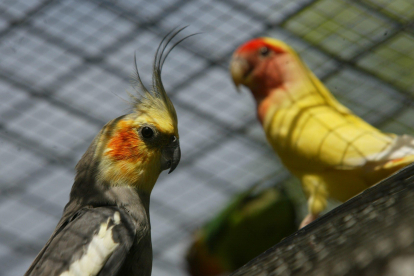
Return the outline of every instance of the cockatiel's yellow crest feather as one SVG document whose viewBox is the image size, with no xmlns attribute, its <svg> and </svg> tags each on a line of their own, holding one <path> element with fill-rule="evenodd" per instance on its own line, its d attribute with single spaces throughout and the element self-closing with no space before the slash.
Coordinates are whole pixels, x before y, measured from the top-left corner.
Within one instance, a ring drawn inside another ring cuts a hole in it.
<svg viewBox="0 0 414 276">
<path fill-rule="evenodd" d="M 165 49 L 169 43 L 183 28 L 174 33 L 175 34 L 168 38 L 168 34 L 161 42 L 156 52 L 153 65 L 152 88 L 148 90 L 143 83 L 140 77 L 136 63 L 136 55 L 134 56 L 136 77 L 133 80 L 133 86 L 140 97 L 137 97 L 130 95 L 133 100 L 133 107 L 136 113 L 138 113 L 144 120 L 149 120 L 158 125 L 166 131 L 174 131 L 177 127 L 177 115 L 174 107 L 164 88 L 161 77 L 161 73 L 163 65 L 167 57 L 173 48 L 183 40 L 193 35 L 191 35 L 184 38 L 175 44 L 164 54 Z"/>
</svg>

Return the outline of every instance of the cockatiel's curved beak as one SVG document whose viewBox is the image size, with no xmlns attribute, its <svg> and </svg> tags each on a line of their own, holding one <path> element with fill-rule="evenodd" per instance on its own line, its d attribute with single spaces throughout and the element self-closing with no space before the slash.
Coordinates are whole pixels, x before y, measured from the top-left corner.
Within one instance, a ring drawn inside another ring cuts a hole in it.
<svg viewBox="0 0 414 276">
<path fill-rule="evenodd" d="M 230 70 L 232 78 L 238 92 L 240 92 L 240 84 L 244 84 L 245 78 L 249 75 L 253 68 L 254 67 L 250 66 L 246 59 L 245 59 L 241 57 L 236 54 L 234 54 L 231 60 L 230 65 Z"/>
<path fill-rule="evenodd" d="M 174 141 L 170 142 L 170 144 L 162 149 L 161 158 L 161 169 L 163 170 L 170 169 L 168 173 L 169 173 L 173 172 L 178 165 L 180 161 L 181 156 L 181 152 L 179 142 L 177 138 Z"/>
</svg>

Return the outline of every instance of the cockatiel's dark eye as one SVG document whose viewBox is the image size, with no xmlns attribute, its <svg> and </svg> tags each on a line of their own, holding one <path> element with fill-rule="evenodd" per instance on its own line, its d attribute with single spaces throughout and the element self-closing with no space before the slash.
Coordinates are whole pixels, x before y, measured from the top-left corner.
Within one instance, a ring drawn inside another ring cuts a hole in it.
<svg viewBox="0 0 414 276">
<path fill-rule="evenodd" d="M 154 131 L 149 127 L 143 127 L 141 130 L 142 137 L 147 138 L 152 138 L 154 135 Z"/>
<path fill-rule="evenodd" d="M 172 142 L 173 143 L 177 141 L 177 138 L 174 134 L 172 137 L 171 135 L 170 142 Z"/>
<path fill-rule="evenodd" d="M 267 56 L 270 52 L 269 48 L 265 46 L 263 48 L 262 46 L 259 50 L 261 56 Z"/>
</svg>

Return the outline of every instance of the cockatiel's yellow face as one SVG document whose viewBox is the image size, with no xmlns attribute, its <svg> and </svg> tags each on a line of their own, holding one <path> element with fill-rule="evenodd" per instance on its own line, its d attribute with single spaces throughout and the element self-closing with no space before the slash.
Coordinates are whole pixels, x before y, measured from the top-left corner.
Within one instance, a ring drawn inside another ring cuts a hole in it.
<svg viewBox="0 0 414 276">
<path fill-rule="evenodd" d="M 169 168 L 171 173 L 178 165 L 181 156 L 176 112 L 172 103 L 166 93 L 161 80 L 161 68 L 164 61 L 169 52 L 163 57 L 163 53 L 167 45 L 160 51 L 162 41 L 156 55 L 154 66 L 152 89 L 147 91 L 141 80 L 137 69 L 136 84 L 135 88 L 142 96 L 138 98 L 133 96 L 133 112 L 118 118 L 110 122 L 103 128 L 96 141 L 97 145 L 94 158 L 99 161 L 97 178 L 102 182 L 115 186 L 122 186 L 126 185 L 139 188 L 150 193 L 161 171 Z"/>
<path fill-rule="evenodd" d="M 139 115 L 134 113 L 126 115 L 116 121 L 114 125 L 108 124 L 105 128 L 104 134 L 98 142 L 106 145 L 102 152 L 101 162 L 99 168 L 100 172 L 99 176 L 104 180 L 113 185 L 123 185 L 138 186 L 145 190 L 150 190 L 154 184 L 162 170 L 170 169 L 171 173 L 176 167 L 180 159 L 179 134 L 178 136 L 177 122 L 172 120 L 161 112 L 148 110 L 150 111 Z"/>
</svg>

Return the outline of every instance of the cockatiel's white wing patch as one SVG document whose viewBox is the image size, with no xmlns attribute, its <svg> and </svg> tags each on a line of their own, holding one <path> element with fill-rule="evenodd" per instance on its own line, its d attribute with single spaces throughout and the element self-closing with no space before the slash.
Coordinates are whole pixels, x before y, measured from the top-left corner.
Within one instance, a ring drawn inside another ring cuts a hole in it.
<svg viewBox="0 0 414 276">
<path fill-rule="evenodd" d="M 129 251 L 136 237 L 135 226 L 133 221 L 129 214 L 124 210 L 116 206 L 105 206 L 107 207 L 87 208 L 83 208 L 64 221 L 61 221 L 60 226 L 52 236 L 46 245 L 37 257 L 32 266 L 26 274 L 31 276 L 38 275 L 81 276 L 92 276 L 97 275 L 102 276 L 116 275 L 119 270 L 122 266 Z"/>
<path fill-rule="evenodd" d="M 91 276 L 97 275 L 104 265 L 107 260 L 115 250 L 119 244 L 113 240 L 112 229 L 113 231 L 114 226 L 120 224 L 120 220 L 121 221 L 119 212 L 115 212 L 113 217 L 109 217 L 106 223 L 101 223 L 99 230 L 99 232 L 94 235 L 90 243 L 89 243 L 84 251 L 84 255 L 78 260 L 74 262 L 70 265 L 69 270 L 62 273 L 61 276 Z M 113 223 L 112 227 L 109 223 Z"/>
</svg>

